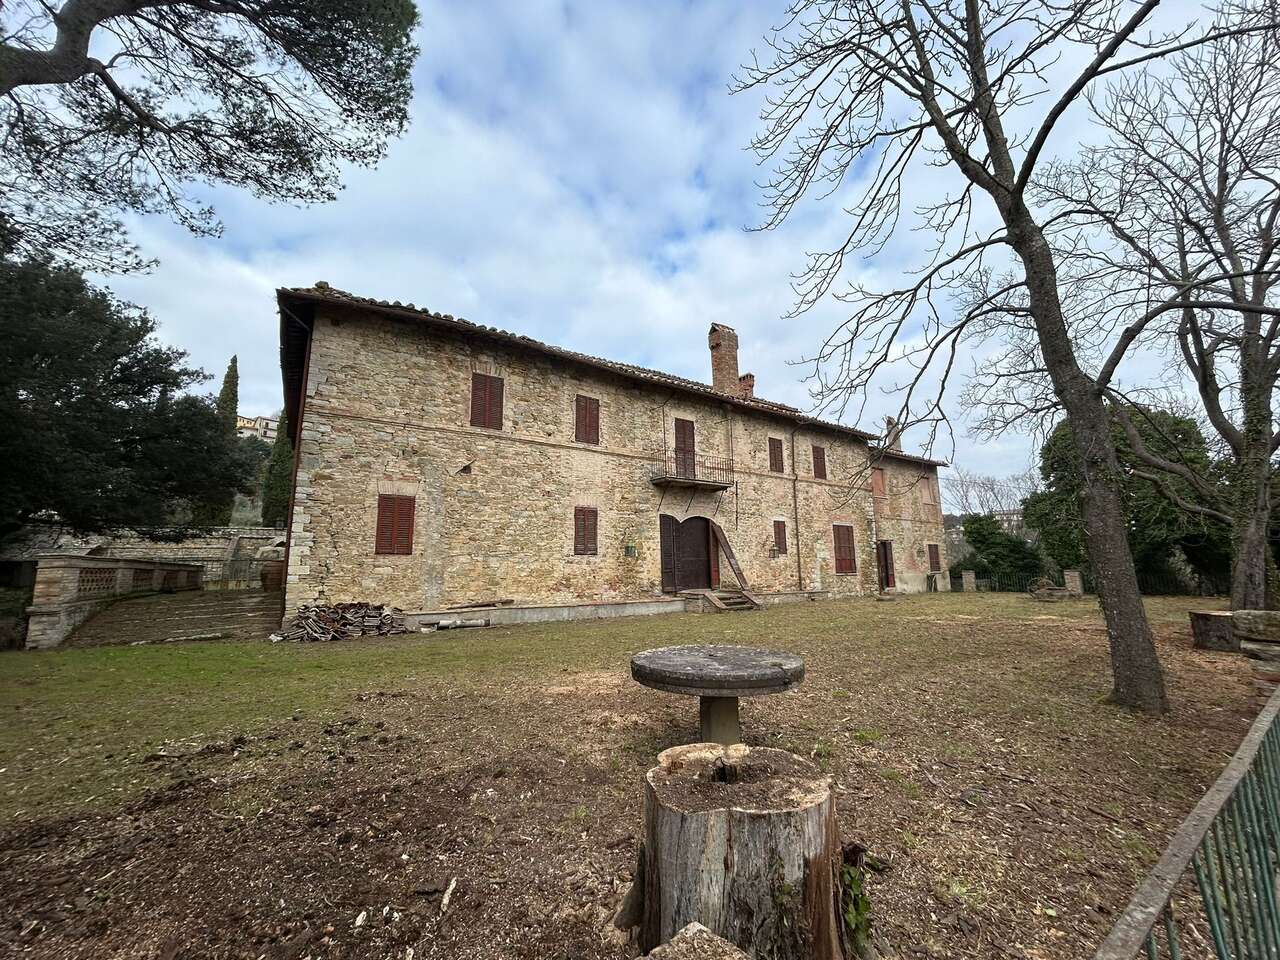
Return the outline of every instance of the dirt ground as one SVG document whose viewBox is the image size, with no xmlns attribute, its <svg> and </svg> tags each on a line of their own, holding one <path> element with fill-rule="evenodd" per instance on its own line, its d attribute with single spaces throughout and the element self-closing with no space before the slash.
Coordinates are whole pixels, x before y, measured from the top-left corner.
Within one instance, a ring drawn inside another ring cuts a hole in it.
<svg viewBox="0 0 1280 960">
<path fill-rule="evenodd" d="M 1021 597 L 942 596 L 784 606 L 757 613 L 532 626 L 308 646 L 220 643 L 0 655 L 0 708 L 9 720 L 0 739 L 0 885 L 8 908 L 0 922 L 0 956 L 146 958 L 514 958 L 619 960 L 632 954 L 608 926 L 629 877 L 640 829 L 640 780 L 660 749 L 696 738 L 696 701 L 636 686 L 626 671 L 630 653 L 647 646 L 715 640 L 790 649 L 806 656 L 808 677 L 797 692 L 743 702 L 745 739 L 810 756 L 834 777 L 843 839 L 860 841 L 886 866 L 869 881 L 874 929 L 886 952 L 904 958 L 1089 956 L 1174 828 L 1220 771 L 1259 708 L 1240 657 L 1191 651 L 1185 601 L 1159 600 L 1149 604 L 1175 708 L 1165 720 L 1138 718 L 1107 704 L 1106 638 L 1093 603 L 1039 604 Z"/>
</svg>

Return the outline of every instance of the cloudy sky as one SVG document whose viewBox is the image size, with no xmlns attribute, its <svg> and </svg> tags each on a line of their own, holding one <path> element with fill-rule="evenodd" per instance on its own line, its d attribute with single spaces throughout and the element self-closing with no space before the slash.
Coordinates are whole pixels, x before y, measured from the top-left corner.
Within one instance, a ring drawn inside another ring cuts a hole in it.
<svg viewBox="0 0 1280 960">
<path fill-rule="evenodd" d="M 759 97 L 727 94 L 728 78 L 781 14 L 782 3 L 521 3 L 423 5 L 411 127 L 376 170 L 352 170 L 338 202 L 306 210 L 270 205 L 238 192 L 220 190 L 212 197 L 226 225 L 220 239 L 198 239 L 159 219 L 134 224 L 135 238 L 162 263 L 151 275 L 107 281 L 119 295 L 149 308 L 160 321 L 162 337 L 188 350 L 198 364 L 219 376 L 232 352 L 240 356 L 242 413 L 271 413 L 281 406 L 274 288 L 325 282 L 361 295 L 410 302 L 597 355 L 647 365 L 700 380 L 710 379 L 706 330 L 715 321 L 739 330 L 742 370 L 756 373 L 758 394 L 802 407 L 811 406 L 800 360 L 812 353 L 840 315 L 834 304 L 795 319 L 783 319 L 793 299 L 788 280 L 809 251 L 826 248 L 847 220 L 837 204 L 809 204 L 782 229 L 765 233 L 746 230 L 760 219 L 759 169 L 745 145 L 758 126 Z M 962 436 L 934 453 L 971 469 L 1000 474 L 1026 469 L 1031 442 L 1019 436 L 979 445 Z M 928 239 L 918 235 L 873 265 L 882 276 L 894 276 Z M 871 430 L 895 402 L 872 395 L 860 425 Z"/>
</svg>

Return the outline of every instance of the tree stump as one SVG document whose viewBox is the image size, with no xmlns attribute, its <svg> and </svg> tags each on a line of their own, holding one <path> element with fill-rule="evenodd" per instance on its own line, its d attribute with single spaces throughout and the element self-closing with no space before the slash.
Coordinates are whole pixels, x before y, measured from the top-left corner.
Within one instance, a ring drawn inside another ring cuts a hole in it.
<svg viewBox="0 0 1280 960">
<path fill-rule="evenodd" d="M 1234 632 L 1231 611 L 1190 611 L 1189 616 L 1193 634 L 1193 648 L 1217 651 L 1240 652 L 1240 643 Z"/>
<path fill-rule="evenodd" d="M 858 956 L 865 933 L 866 902 L 858 882 L 851 903 L 843 903 L 842 877 L 846 875 L 829 780 L 812 763 L 781 750 L 701 743 L 667 749 L 646 776 L 644 808 L 645 832 L 636 879 L 616 923 L 621 927 L 638 926 L 641 950 L 652 950 L 694 921 L 753 956 L 781 960 L 844 960 Z M 840 918 L 853 916 L 864 929 L 847 929 Z"/>
</svg>

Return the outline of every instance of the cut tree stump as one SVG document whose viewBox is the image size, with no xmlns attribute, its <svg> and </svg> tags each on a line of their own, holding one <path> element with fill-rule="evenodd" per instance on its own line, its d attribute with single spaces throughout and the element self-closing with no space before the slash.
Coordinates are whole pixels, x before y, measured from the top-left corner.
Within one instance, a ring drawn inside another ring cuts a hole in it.
<svg viewBox="0 0 1280 960">
<path fill-rule="evenodd" d="M 1190 611 L 1189 615 L 1194 639 L 1193 648 L 1217 651 L 1240 652 L 1240 642 L 1234 633 L 1232 615 L 1231 611 Z"/>
<path fill-rule="evenodd" d="M 844 862 L 829 779 L 808 761 L 779 749 L 700 743 L 667 749 L 646 776 L 644 805 L 645 833 L 634 884 L 615 923 L 621 928 L 638 927 L 641 951 L 651 951 L 695 921 L 752 956 L 781 960 L 845 960 L 858 954 L 848 943 L 866 933 L 842 927 L 840 899 Z"/>
</svg>

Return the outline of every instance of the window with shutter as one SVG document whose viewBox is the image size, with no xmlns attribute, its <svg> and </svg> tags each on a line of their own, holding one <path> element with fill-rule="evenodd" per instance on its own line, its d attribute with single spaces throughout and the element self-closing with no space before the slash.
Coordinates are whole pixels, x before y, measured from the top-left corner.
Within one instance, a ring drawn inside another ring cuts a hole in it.
<svg viewBox="0 0 1280 960">
<path fill-rule="evenodd" d="M 854 544 L 853 527 L 846 525 L 833 525 L 833 534 L 835 565 L 835 572 L 839 575 L 855 574 L 856 570 L 855 548 Z"/>
<path fill-rule="evenodd" d="M 579 555 L 597 555 L 597 535 L 598 513 L 596 508 L 586 507 L 576 507 L 574 514 L 574 554 Z"/>
<path fill-rule="evenodd" d="M 471 409 L 471 425 L 493 429 L 501 429 L 503 424 L 503 378 L 473 371 L 472 380 Z"/>
<path fill-rule="evenodd" d="M 415 515 L 415 498 L 412 496 L 383 494 L 378 496 L 375 538 L 375 554 L 384 555 L 410 555 L 413 551 L 413 531 Z"/>
<path fill-rule="evenodd" d="M 941 565 L 939 544 L 928 544 L 927 547 L 930 572 L 936 573 L 941 571 Z"/>
<path fill-rule="evenodd" d="M 772 438 L 768 438 L 769 458 L 769 466 L 770 472 L 784 473 L 783 446 L 782 439 Z"/>
<path fill-rule="evenodd" d="M 886 497 L 886 492 L 885 476 L 883 468 L 873 468 L 872 473 L 872 492 L 874 497 Z"/>
<path fill-rule="evenodd" d="M 785 521 L 779 520 L 775 520 L 773 523 L 774 545 L 778 554 L 782 555 L 787 553 L 787 529 Z"/>
<path fill-rule="evenodd" d="M 679 418 L 674 419 L 674 461 L 675 471 L 678 476 L 691 478 L 696 475 L 695 449 L 695 426 L 693 421 Z"/>
<path fill-rule="evenodd" d="M 827 470 L 825 448 L 815 444 L 812 448 L 813 472 L 814 479 L 827 479 Z"/>
<path fill-rule="evenodd" d="M 578 394 L 575 403 L 575 440 L 582 443 L 599 444 L 599 399 Z"/>
</svg>

